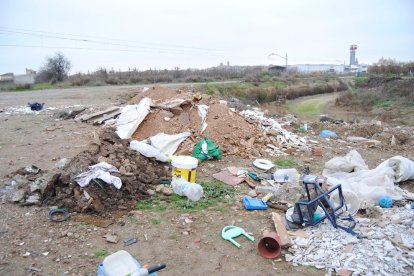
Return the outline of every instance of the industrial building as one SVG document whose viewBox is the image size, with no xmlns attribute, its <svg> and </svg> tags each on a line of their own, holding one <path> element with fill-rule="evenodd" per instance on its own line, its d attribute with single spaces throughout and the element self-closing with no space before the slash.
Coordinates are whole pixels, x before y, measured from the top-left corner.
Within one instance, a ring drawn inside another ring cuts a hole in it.
<svg viewBox="0 0 414 276">
<path fill-rule="evenodd" d="M 343 74 L 349 74 L 366 73 L 368 68 L 368 64 L 359 64 L 356 55 L 357 45 L 354 44 L 350 46 L 350 60 L 349 65 L 341 64 L 305 64 L 287 65 L 287 72 L 293 72 L 306 74 L 311 73 L 320 73 Z M 282 72 L 286 71 L 286 67 L 282 66 L 272 66 L 268 68 L 269 72 Z"/>
</svg>

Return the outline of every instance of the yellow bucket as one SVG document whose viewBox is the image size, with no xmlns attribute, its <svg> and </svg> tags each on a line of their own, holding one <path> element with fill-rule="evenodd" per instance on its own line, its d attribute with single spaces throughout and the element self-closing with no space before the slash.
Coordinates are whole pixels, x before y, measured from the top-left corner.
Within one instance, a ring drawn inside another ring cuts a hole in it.
<svg viewBox="0 0 414 276">
<path fill-rule="evenodd" d="M 198 164 L 198 159 L 195 158 L 190 156 L 174 156 L 171 161 L 172 167 L 172 175 L 183 178 L 189 182 L 194 183 L 196 178 L 196 171 Z"/>
</svg>

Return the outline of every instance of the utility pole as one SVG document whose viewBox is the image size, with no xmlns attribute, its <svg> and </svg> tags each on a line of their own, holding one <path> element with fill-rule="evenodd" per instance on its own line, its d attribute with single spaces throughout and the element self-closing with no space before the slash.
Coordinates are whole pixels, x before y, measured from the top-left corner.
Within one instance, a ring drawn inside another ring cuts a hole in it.
<svg viewBox="0 0 414 276">
<path fill-rule="evenodd" d="M 285 66 L 286 73 L 288 69 L 288 55 L 286 52 L 285 57 L 276 53 L 271 53 L 267 56 L 269 57 L 274 55 L 279 57 L 285 60 L 286 68 Z"/>
</svg>

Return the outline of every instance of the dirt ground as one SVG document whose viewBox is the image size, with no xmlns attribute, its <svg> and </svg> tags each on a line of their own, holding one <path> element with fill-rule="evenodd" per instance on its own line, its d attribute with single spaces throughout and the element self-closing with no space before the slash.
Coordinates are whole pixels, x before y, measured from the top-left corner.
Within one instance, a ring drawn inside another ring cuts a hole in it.
<svg viewBox="0 0 414 276">
<path fill-rule="evenodd" d="M 6 203 L 0 205 L 0 275 L 94 275 L 103 256 L 100 252 L 115 252 L 122 249 L 127 250 L 143 264 L 167 263 L 167 268 L 158 275 L 276 275 L 324 275 L 325 271 L 310 267 L 295 266 L 281 259 L 274 261 L 261 258 L 256 251 L 257 241 L 265 230 L 275 230 L 269 215 L 273 210 L 246 212 L 239 201 L 232 206 L 222 205 L 222 210 L 208 209 L 196 212 L 169 210 L 162 211 L 134 210 L 119 218 L 116 223 L 105 228 L 71 220 L 60 223 L 50 222 L 47 217 L 49 208 L 45 206 L 22 207 Z M 25 106 L 27 102 L 45 102 L 45 107 L 54 107 L 58 109 L 44 111 L 38 114 L 19 114 L 7 115 L 0 113 L 1 130 L 0 141 L 0 188 L 6 184 L 6 175 L 27 165 L 33 164 L 44 170 L 52 170 L 61 158 L 72 158 L 85 149 L 92 139 L 92 132 L 97 131 L 99 127 L 73 121 L 57 119 L 60 113 L 79 105 L 96 110 L 123 103 L 140 91 L 141 87 L 105 87 L 36 91 L 32 92 L 0 93 L 0 110 L 6 111 L 11 107 Z M 337 155 L 345 155 L 352 147 L 358 150 L 371 168 L 388 158 L 398 154 L 414 159 L 413 128 L 382 125 L 387 131 L 372 130 L 371 137 L 383 141 L 383 147 L 369 148 L 364 145 L 352 144 L 344 141 L 347 135 L 356 135 L 368 127 L 325 125 L 316 122 L 305 135 L 319 142 L 323 150 L 323 156 L 313 156 L 308 152 L 293 155 L 299 166 L 309 165 L 312 173 L 321 174 L 324 162 Z M 211 175 L 228 166 L 239 166 L 253 169 L 250 160 L 229 156 L 220 161 L 203 162 L 198 169 L 198 180 L 212 181 Z M 220 235 L 221 229 L 228 224 L 242 227 L 256 238 L 256 243 L 243 238 L 237 238 L 243 248 L 238 249 L 222 239 Z M 318 137 L 319 131 L 326 128 L 337 131 L 340 139 L 328 140 Z M 107 243 L 103 236 L 108 233 L 117 235 L 120 240 L 117 244 Z M 389 145 L 387 133 L 397 134 L 401 137 L 410 137 L 397 139 L 397 146 Z M 138 242 L 126 247 L 121 240 L 128 237 L 138 237 Z M 248 189 L 245 183 L 237 188 L 238 200 Z"/>
</svg>

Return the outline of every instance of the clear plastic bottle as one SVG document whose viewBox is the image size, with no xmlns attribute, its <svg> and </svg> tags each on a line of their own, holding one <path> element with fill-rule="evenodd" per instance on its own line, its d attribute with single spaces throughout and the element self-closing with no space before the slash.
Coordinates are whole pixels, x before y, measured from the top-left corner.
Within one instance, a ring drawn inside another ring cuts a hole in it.
<svg viewBox="0 0 414 276">
<path fill-rule="evenodd" d="M 260 194 L 265 195 L 270 193 L 271 194 L 275 194 L 278 190 L 280 188 L 280 184 L 278 184 L 274 186 L 263 186 L 259 185 L 255 187 L 255 191 Z"/>
<path fill-rule="evenodd" d="M 277 182 L 285 182 L 298 183 L 299 179 L 299 174 L 297 170 L 293 168 L 291 169 L 280 169 L 273 173 L 273 179 Z"/>
</svg>

